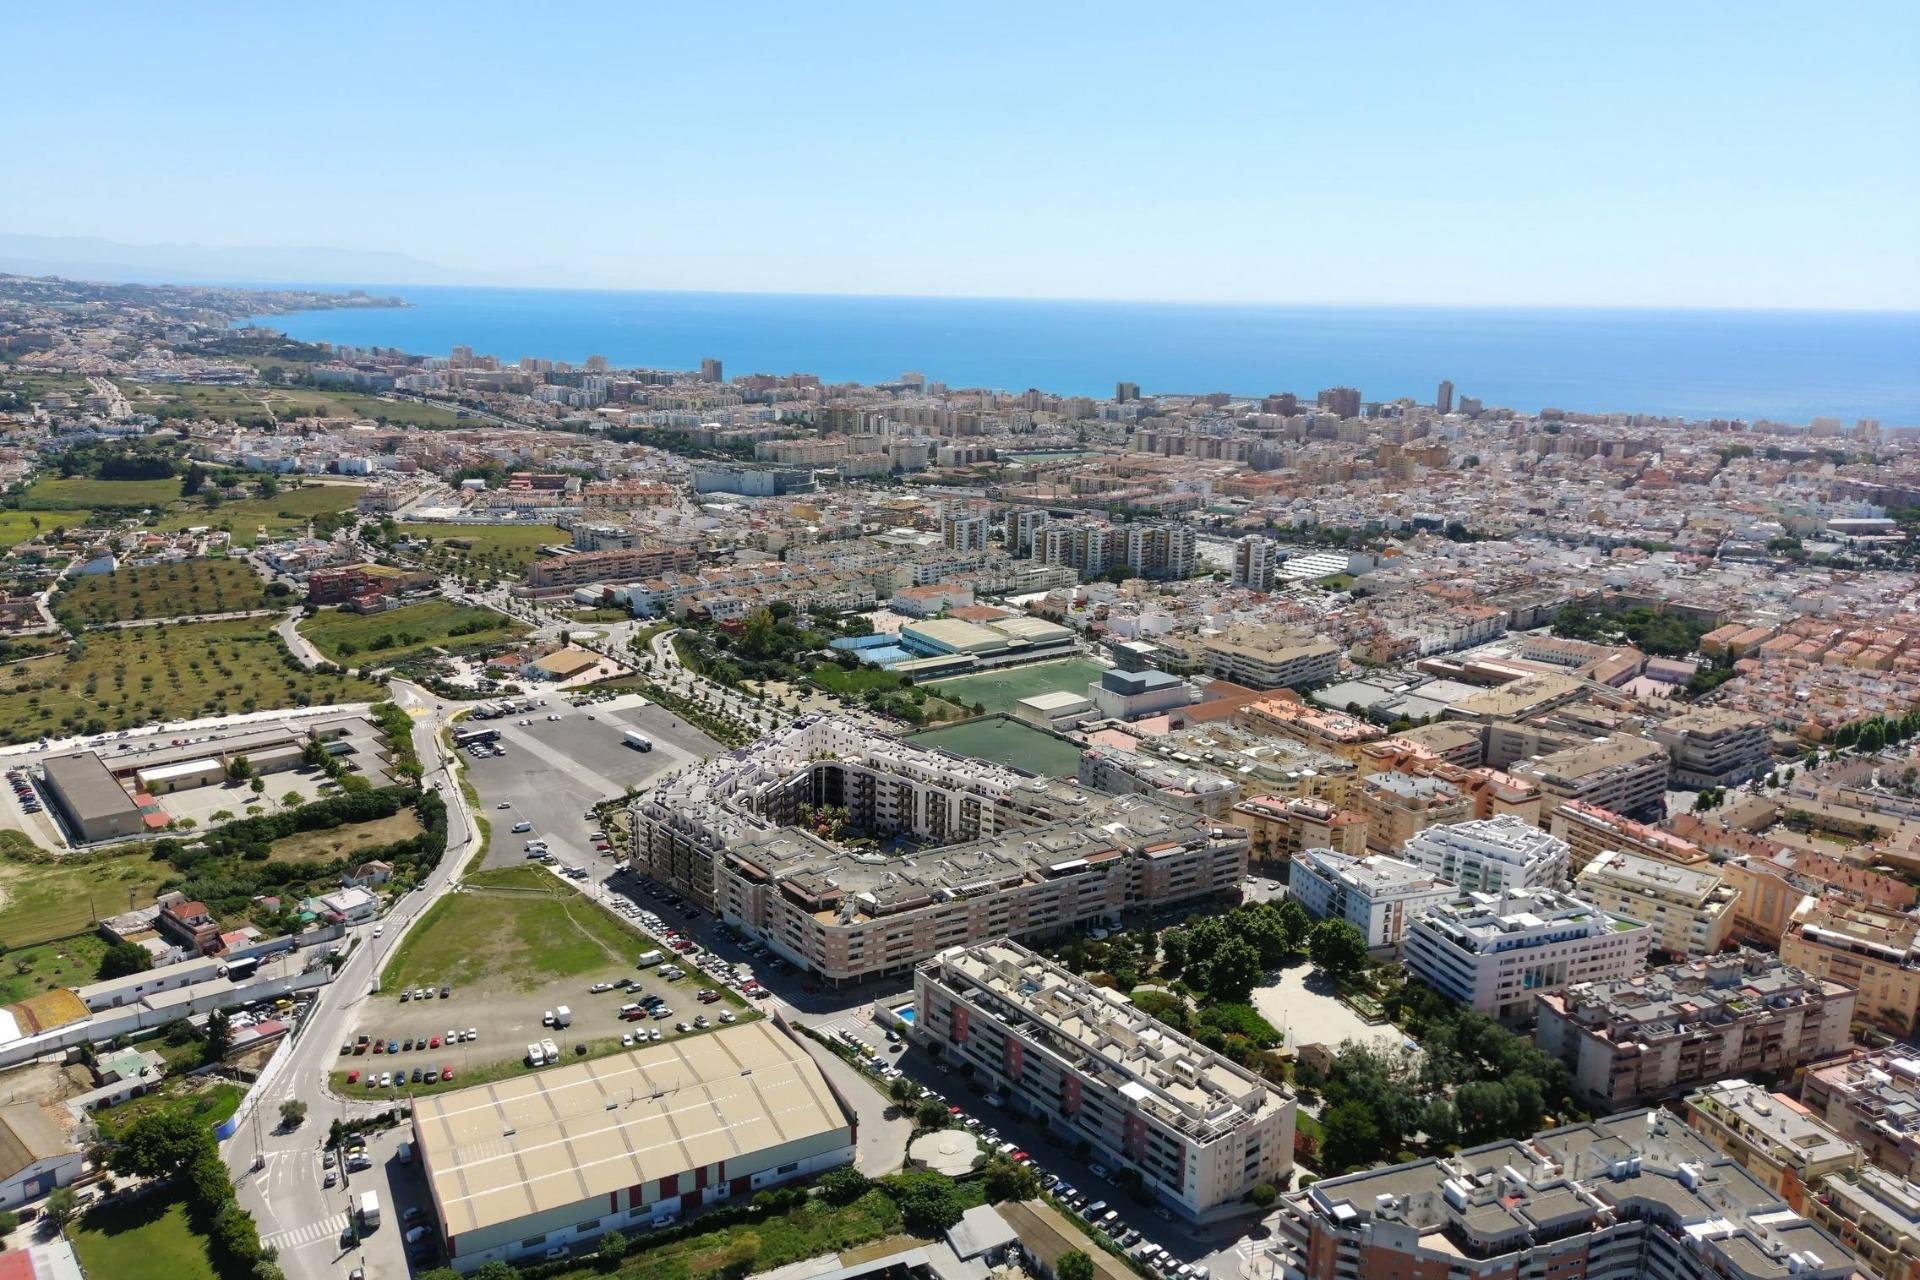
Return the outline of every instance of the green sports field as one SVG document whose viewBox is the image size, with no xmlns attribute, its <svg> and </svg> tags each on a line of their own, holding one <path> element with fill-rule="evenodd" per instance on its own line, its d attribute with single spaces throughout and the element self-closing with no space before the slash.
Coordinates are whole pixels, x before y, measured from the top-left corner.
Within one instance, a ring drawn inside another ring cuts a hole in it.
<svg viewBox="0 0 1920 1280">
<path fill-rule="evenodd" d="M 1045 731 L 1001 714 L 919 732 L 908 736 L 907 741 L 977 759 L 1005 764 L 1046 777 L 1068 777 L 1077 773 L 1081 750 L 1074 744 L 1051 735 Z"/>
<path fill-rule="evenodd" d="M 978 702 L 988 713 L 1012 711 L 1019 700 L 1049 692 L 1068 691 L 1084 695 L 1087 685 L 1097 680 L 1107 668 L 1089 659 L 1072 658 L 1014 667 L 928 682 L 927 686 L 970 707 Z"/>
</svg>

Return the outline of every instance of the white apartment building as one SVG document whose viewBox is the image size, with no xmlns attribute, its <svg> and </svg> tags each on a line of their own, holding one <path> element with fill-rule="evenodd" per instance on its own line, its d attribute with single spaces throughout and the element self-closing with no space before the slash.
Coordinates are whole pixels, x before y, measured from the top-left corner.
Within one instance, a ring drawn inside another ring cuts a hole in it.
<svg viewBox="0 0 1920 1280">
<path fill-rule="evenodd" d="M 1426 908 L 1452 900 L 1459 893 L 1454 885 L 1407 861 L 1379 854 L 1356 858 L 1328 849 L 1306 849 L 1292 857 L 1288 894 L 1316 919 L 1342 919 L 1354 925 L 1366 938 L 1370 951 L 1399 951 L 1408 924 Z"/>
<path fill-rule="evenodd" d="M 1652 931 L 1642 922 L 1614 915 L 1553 889 L 1515 889 L 1504 894 L 1469 893 L 1450 903 L 1430 907 L 1406 930 L 1404 967 L 1441 994 L 1502 1020 L 1521 1021 L 1533 1016 L 1535 997 L 1578 983 L 1623 980 L 1643 970 Z"/>
<path fill-rule="evenodd" d="M 1570 846 L 1546 832 L 1509 814 L 1497 817 L 1429 827 L 1407 840 L 1400 856 L 1466 891 L 1491 893 L 1562 886 L 1567 880 L 1570 862 Z"/>
<path fill-rule="evenodd" d="M 1644 920 L 1654 929 L 1652 947 L 1675 956 L 1700 957 L 1718 952 L 1728 939 L 1740 894 L 1710 864 L 1683 867 L 1639 855 L 1609 849 L 1597 855 L 1575 880 L 1577 894 L 1599 907 Z"/>
<path fill-rule="evenodd" d="M 1140 1172 L 1144 1188 L 1160 1202 L 1195 1222 L 1235 1213 L 1243 1197 L 1261 1183 L 1283 1187 L 1292 1168 L 1296 1104 L 1291 1094 L 1143 1013 L 1120 993 L 1093 984 L 1010 941 L 1003 939 L 942 951 L 915 969 L 915 1037 L 949 1064 L 971 1068 L 971 1080 L 1005 1097 L 1007 1106 L 1046 1118 L 1053 1133 L 1089 1143 L 1095 1159 Z"/>
</svg>

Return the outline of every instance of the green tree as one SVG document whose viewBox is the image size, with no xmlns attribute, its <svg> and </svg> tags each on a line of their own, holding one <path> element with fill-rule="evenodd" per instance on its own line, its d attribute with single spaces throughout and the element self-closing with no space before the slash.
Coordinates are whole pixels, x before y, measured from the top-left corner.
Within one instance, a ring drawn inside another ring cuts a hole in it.
<svg viewBox="0 0 1920 1280">
<path fill-rule="evenodd" d="M 596 1251 L 596 1259 L 602 1270 L 611 1271 L 617 1269 L 629 1248 L 630 1242 L 623 1233 L 616 1229 L 607 1232 L 599 1240 Z"/>
<path fill-rule="evenodd" d="M 1359 1099 L 1349 1099 L 1339 1103 L 1325 1114 L 1322 1125 L 1325 1134 L 1321 1150 L 1322 1158 L 1330 1169 L 1342 1170 L 1379 1159 L 1386 1150 L 1375 1114 L 1371 1108 Z"/>
<path fill-rule="evenodd" d="M 146 971 L 152 967 L 152 956 L 137 943 L 121 942 L 109 946 L 103 955 L 96 975 L 104 981 Z"/>
<path fill-rule="evenodd" d="M 126 1127 L 109 1155 L 109 1166 L 117 1175 L 166 1179 L 182 1173 L 197 1154 L 215 1145 L 211 1130 L 187 1108 L 164 1108 L 145 1114 Z"/>
<path fill-rule="evenodd" d="M 232 1038 L 230 1020 L 224 1011 L 216 1010 L 208 1015 L 204 1040 L 205 1061 L 211 1063 L 223 1059 L 231 1046 Z"/>
<path fill-rule="evenodd" d="M 1024 1201 L 1035 1197 L 1039 1191 L 1038 1177 L 1029 1165 L 1017 1163 L 1010 1160 L 995 1160 L 989 1164 L 983 1181 L 988 1202 Z"/>
<path fill-rule="evenodd" d="M 1303 906 L 1297 899 L 1290 896 L 1275 909 L 1278 920 L 1287 933 L 1290 954 L 1297 953 L 1304 947 L 1313 922 Z"/>
<path fill-rule="evenodd" d="M 1093 1261 L 1088 1254 L 1077 1249 L 1069 1249 L 1060 1255 L 1055 1264 L 1054 1269 L 1056 1280 L 1093 1280 L 1095 1273 Z"/>
<path fill-rule="evenodd" d="M 937 1098 L 926 1098 L 919 1103 L 915 1112 L 915 1122 L 918 1127 L 925 1129 L 940 1129 L 949 1126 L 951 1114 L 947 1105 Z"/>
<path fill-rule="evenodd" d="M 937 1236 L 959 1221 L 965 1206 L 954 1183 L 946 1177 L 929 1172 L 895 1174 L 882 1184 L 901 1210 L 904 1224 L 909 1231 L 922 1236 Z"/>
<path fill-rule="evenodd" d="M 298 1127 L 305 1119 L 308 1113 L 308 1103 L 298 1099 L 290 1099 L 279 1104 L 279 1114 L 283 1126 L 289 1129 Z"/>
<path fill-rule="evenodd" d="M 496 1259 L 485 1263 L 470 1274 L 470 1280 L 519 1280 L 520 1274 L 517 1268 L 501 1260 Z"/>
<path fill-rule="evenodd" d="M 252 776 L 252 767 L 247 757 L 243 754 L 239 754 L 229 760 L 225 770 L 227 781 L 235 783 L 243 782 Z"/>
<path fill-rule="evenodd" d="M 1308 937 L 1309 952 L 1316 967 L 1335 979 L 1355 974 L 1364 966 L 1367 956 L 1366 939 L 1355 926 L 1344 920 L 1326 919 L 1314 925 Z"/>
<path fill-rule="evenodd" d="M 849 1204 L 867 1194 L 873 1188 L 870 1179 L 850 1165 L 834 1169 L 821 1177 L 818 1184 L 823 1197 L 829 1204 L 838 1205 Z"/>
<path fill-rule="evenodd" d="M 1252 944 L 1239 937 L 1230 937 L 1216 949 L 1208 966 L 1207 992 L 1216 1000 L 1226 1002 L 1244 1002 L 1262 975 L 1261 957 Z"/>
<path fill-rule="evenodd" d="M 42 1211 L 43 1216 L 59 1231 L 63 1230 L 75 1215 L 78 1207 L 78 1195 L 71 1186 L 62 1186 L 55 1189 L 49 1194 Z"/>
<path fill-rule="evenodd" d="M 1253 1188 L 1250 1194 L 1250 1198 L 1253 1204 L 1262 1209 L 1270 1207 L 1277 1198 L 1277 1191 L 1270 1183 L 1260 1183 Z"/>
</svg>

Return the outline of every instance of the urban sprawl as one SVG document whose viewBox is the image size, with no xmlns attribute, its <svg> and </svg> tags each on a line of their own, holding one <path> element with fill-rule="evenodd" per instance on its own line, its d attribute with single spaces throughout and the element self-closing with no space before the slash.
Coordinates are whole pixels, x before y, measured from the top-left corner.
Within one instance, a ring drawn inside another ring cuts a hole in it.
<svg viewBox="0 0 1920 1280">
<path fill-rule="evenodd" d="M 0 797 L 0 1220 L 34 1274 L 112 1274 L 95 1220 L 169 1214 L 197 1263 L 227 1277 L 528 1276 L 1347 1280 L 1352 1277 L 1920 1278 L 1920 447 L 1876 422 L 1683 421 L 1575 407 L 1521 413 L 1439 380 L 1431 398 L 1370 401 L 1361 389 L 1163 394 L 1122 380 L 1108 399 L 950 386 L 916 371 L 870 386 L 799 373 L 661 369 L 303 344 L 249 316 L 405 302 L 354 294 L 104 285 L 0 276 L 0 741 L 12 802 Z"/>
</svg>

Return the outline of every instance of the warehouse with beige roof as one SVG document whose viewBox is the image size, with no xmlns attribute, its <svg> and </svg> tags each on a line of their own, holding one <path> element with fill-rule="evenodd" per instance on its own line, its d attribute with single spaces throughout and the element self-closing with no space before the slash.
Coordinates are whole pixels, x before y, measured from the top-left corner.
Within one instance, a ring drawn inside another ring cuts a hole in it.
<svg viewBox="0 0 1920 1280">
<path fill-rule="evenodd" d="M 846 1163 L 854 1156 L 853 1115 L 806 1052 L 770 1021 L 757 1021 L 519 1078 L 415 1100 L 414 1141 L 450 1262 L 464 1272 L 490 1261 L 540 1257 L 553 1248 L 594 1240 L 605 1231 L 659 1226 L 689 1211 Z"/>
</svg>

